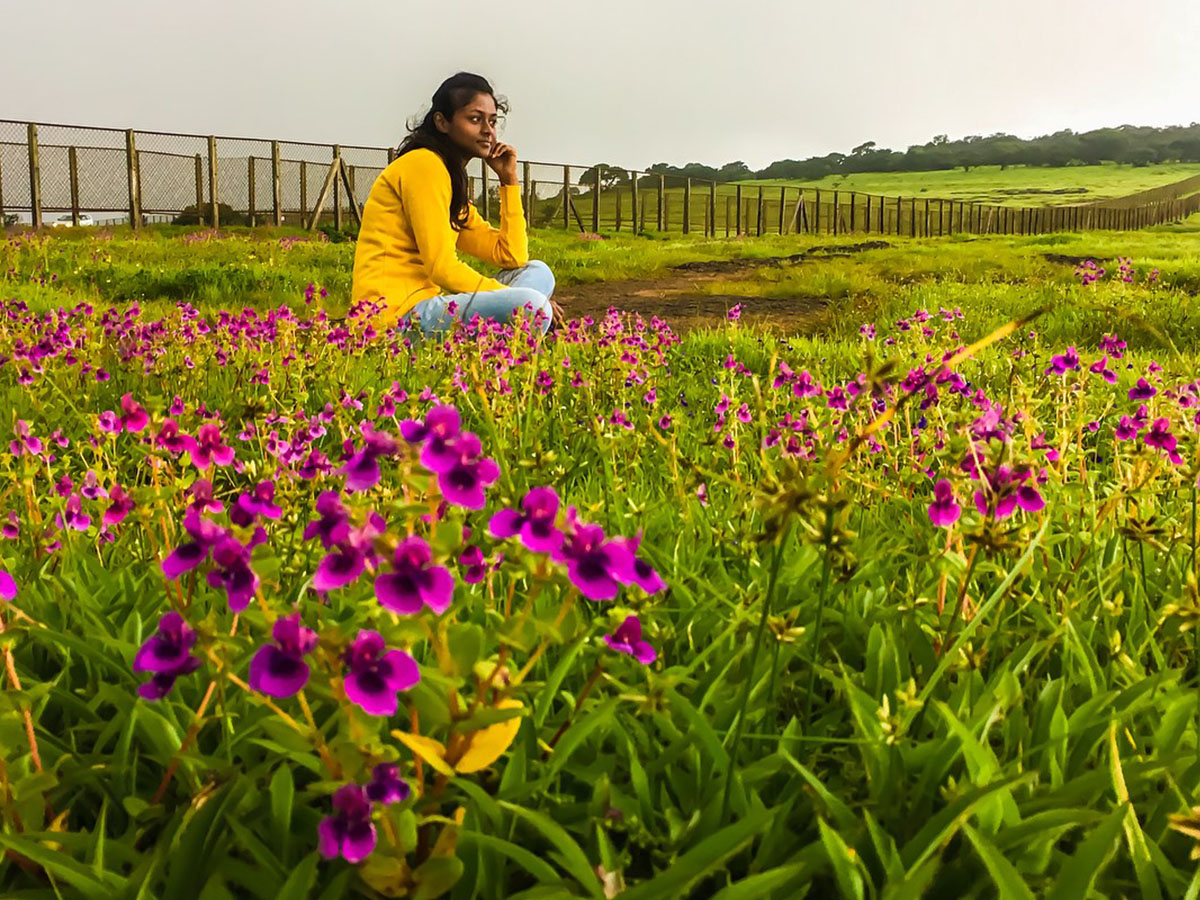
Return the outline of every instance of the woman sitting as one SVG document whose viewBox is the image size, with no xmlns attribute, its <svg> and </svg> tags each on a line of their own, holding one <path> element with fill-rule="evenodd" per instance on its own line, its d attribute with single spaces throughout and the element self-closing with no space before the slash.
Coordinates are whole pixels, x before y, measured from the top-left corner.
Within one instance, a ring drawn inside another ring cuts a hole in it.
<svg viewBox="0 0 1200 900">
<path fill-rule="evenodd" d="M 480 76 L 460 72 L 445 81 L 433 95 L 431 109 L 400 145 L 398 158 L 387 166 L 376 180 L 365 203 L 354 263 L 352 298 L 355 303 L 372 299 L 385 305 L 383 324 L 393 324 L 405 316 L 415 319 L 424 333 L 431 334 L 450 328 L 456 319 L 468 322 L 475 316 L 507 323 L 520 313 L 530 316 L 544 334 L 561 310 L 550 298 L 556 282 L 548 266 L 539 260 L 530 260 L 514 148 L 496 140 L 508 104 L 497 100 L 489 83 Z M 480 157 L 500 180 L 500 228 L 493 228 L 477 211 L 468 196 L 467 162 Z M 456 248 L 504 270 L 495 278 L 486 277 L 457 258 Z"/>
</svg>

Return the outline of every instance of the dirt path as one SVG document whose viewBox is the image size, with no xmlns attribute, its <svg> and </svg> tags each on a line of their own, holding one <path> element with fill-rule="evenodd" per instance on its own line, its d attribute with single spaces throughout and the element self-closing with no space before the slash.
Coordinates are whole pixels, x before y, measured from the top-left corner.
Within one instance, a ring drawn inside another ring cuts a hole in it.
<svg viewBox="0 0 1200 900">
<path fill-rule="evenodd" d="M 881 240 L 839 247 L 816 247 L 804 252 L 781 257 L 703 261 L 682 264 L 673 268 L 671 275 L 559 287 L 554 294 L 570 318 L 589 316 L 599 320 L 610 306 L 648 318 L 657 316 L 667 321 L 679 333 L 699 326 L 716 324 L 724 320 L 729 309 L 740 302 L 743 306 L 742 322 L 769 325 L 790 332 L 800 331 L 817 321 L 828 305 L 826 300 L 812 297 L 776 298 L 705 293 L 702 286 L 717 281 L 738 280 L 752 276 L 760 268 L 799 263 L 806 260 L 845 256 L 867 250 L 884 248 L 889 245 Z"/>
</svg>

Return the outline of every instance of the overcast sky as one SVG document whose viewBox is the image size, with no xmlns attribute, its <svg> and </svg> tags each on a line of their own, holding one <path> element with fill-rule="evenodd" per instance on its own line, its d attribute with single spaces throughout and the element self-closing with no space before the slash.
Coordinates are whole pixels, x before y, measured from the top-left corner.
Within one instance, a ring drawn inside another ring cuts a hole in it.
<svg viewBox="0 0 1200 900">
<path fill-rule="evenodd" d="M 41 3 L 0 0 L 0 26 L 5 34 L 0 118 L 384 146 L 399 142 L 408 116 L 423 110 L 439 82 L 459 69 L 483 74 L 512 105 L 505 136 L 523 159 L 582 164 L 602 161 L 641 169 L 655 162 L 721 164 L 739 159 L 758 169 L 775 160 L 846 151 L 867 139 L 897 150 L 944 132 L 952 138 L 1003 131 L 1029 137 L 1067 127 L 1078 130 L 1118 124 L 1166 125 L 1200 121 L 1200 3 L 1195 0 L 948 0 L 841 0 L 816 4 L 807 0 L 641 0 L 480 2 L 421 0 L 206 0 L 57 0 Z"/>
</svg>

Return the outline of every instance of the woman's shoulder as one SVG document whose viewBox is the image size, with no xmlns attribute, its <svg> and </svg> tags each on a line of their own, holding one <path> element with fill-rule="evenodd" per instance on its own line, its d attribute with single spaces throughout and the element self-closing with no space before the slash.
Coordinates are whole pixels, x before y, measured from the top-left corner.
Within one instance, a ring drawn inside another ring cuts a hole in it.
<svg viewBox="0 0 1200 900">
<path fill-rule="evenodd" d="M 449 173 L 443 160 L 435 151 L 427 148 L 419 148 L 409 151 L 398 157 L 392 164 L 398 173 L 411 172 L 428 175 L 435 175 L 439 173 L 449 179 Z"/>
</svg>

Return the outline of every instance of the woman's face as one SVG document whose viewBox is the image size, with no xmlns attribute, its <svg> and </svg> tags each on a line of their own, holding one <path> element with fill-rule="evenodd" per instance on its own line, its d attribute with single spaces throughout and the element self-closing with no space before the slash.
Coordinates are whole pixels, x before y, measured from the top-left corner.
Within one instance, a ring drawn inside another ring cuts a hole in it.
<svg viewBox="0 0 1200 900">
<path fill-rule="evenodd" d="M 499 120 L 494 98 L 488 93 L 479 93 L 464 106 L 457 110 L 451 120 L 447 120 L 443 114 L 435 113 L 435 126 L 452 140 L 468 158 L 474 157 L 487 158 L 493 144 L 497 141 Z"/>
</svg>

